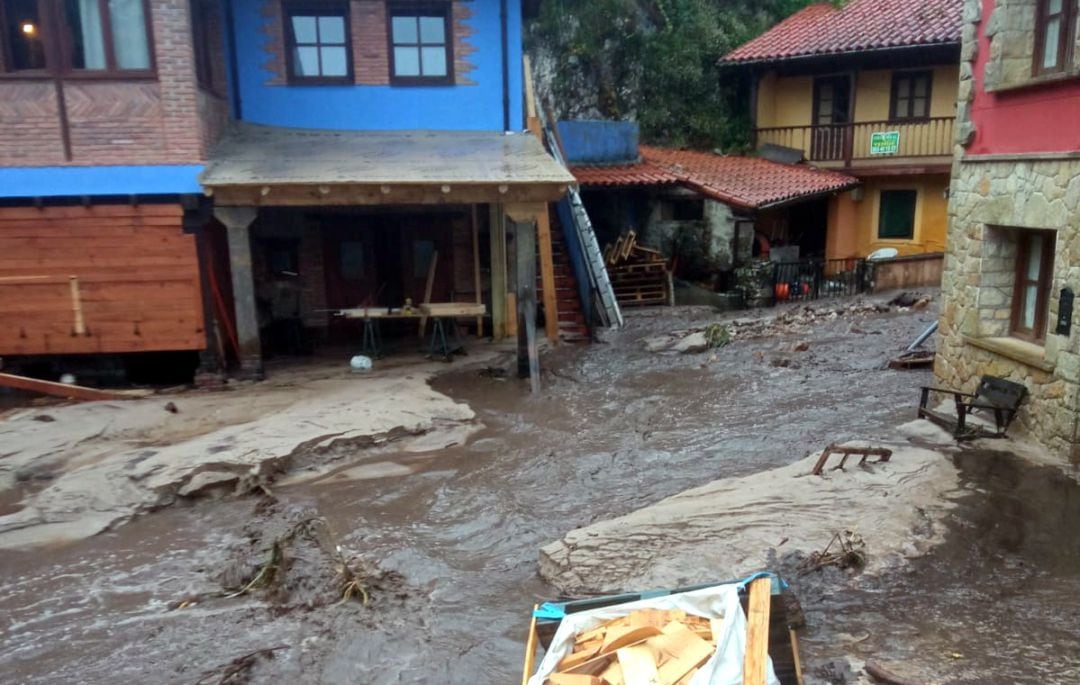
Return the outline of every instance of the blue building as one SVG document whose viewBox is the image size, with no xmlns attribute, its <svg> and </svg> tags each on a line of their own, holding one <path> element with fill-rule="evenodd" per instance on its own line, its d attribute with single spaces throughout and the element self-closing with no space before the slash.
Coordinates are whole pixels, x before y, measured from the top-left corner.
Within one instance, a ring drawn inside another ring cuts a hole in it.
<svg viewBox="0 0 1080 685">
<path fill-rule="evenodd" d="M 540 237 L 548 335 L 554 339 L 558 327 L 547 209 L 574 179 L 526 129 L 522 23 L 538 4 L 535 0 L 77 0 L 4 0 L 0 21 L 0 256 L 0 357 L 198 351 L 203 369 L 214 370 L 226 356 L 258 376 L 264 355 L 297 352 L 318 341 L 353 340 L 357 324 L 331 315 L 335 310 L 426 302 L 484 304 L 496 338 L 514 332 L 512 240 L 516 230 Z M 19 303 L 40 303 L 32 315 Z"/>
</svg>

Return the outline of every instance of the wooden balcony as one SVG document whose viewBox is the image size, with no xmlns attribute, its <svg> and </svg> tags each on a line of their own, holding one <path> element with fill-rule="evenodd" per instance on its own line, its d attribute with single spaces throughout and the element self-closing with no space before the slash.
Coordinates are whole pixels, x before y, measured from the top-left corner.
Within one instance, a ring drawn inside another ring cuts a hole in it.
<svg viewBox="0 0 1080 685">
<path fill-rule="evenodd" d="M 761 128 L 755 130 L 755 146 L 760 147 L 767 144 L 802 150 L 806 159 L 823 167 L 840 168 L 897 167 L 947 165 L 951 162 L 954 140 L 954 117 L 938 117 L 909 122 L 877 121 L 838 125 L 819 125 Z"/>
</svg>

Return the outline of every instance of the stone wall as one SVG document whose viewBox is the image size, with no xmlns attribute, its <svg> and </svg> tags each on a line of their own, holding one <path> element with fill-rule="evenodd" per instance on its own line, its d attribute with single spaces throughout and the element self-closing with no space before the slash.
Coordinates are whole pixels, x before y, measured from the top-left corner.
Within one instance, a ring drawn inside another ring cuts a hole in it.
<svg viewBox="0 0 1080 685">
<path fill-rule="evenodd" d="M 1080 291 L 1080 228 L 1075 217 L 1080 216 L 1080 159 L 1051 155 L 1042 159 L 1022 158 L 993 161 L 958 160 L 952 180 L 948 245 L 942 288 L 943 296 L 939 351 L 934 373 L 942 386 L 971 392 L 985 373 L 1024 383 L 1031 394 L 1019 417 L 1020 425 L 1051 450 L 1080 464 L 1078 437 L 1080 413 L 1080 326 L 1074 325 L 1069 336 L 1055 334 L 1059 293 L 1065 286 Z M 1054 231 L 1054 269 L 1044 341 L 1035 344 L 1008 337 L 1015 275 L 1015 230 L 1038 229 Z"/>
<path fill-rule="evenodd" d="M 669 257 L 678 256 L 680 274 L 693 280 L 704 280 L 733 267 L 732 245 L 735 234 L 736 217 L 731 207 L 723 203 L 707 199 L 703 199 L 703 210 L 701 219 L 683 220 L 664 218 L 662 208 L 665 200 L 684 200 L 701 198 L 697 194 L 685 189 L 677 189 L 653 198 L 650 207 L 649 216 L 639 238 L 643 244 L 660 250 Z"/>
<path fill-rule="evenodd" d="M 996 0 L 995 8 L 987 19 L 986 34 L 990 41 L 990 51 L 985 73 L 985 87 L 987 91 L 995 91 L 1023 85 L 1033 80 L 1032 64 L 1034 57 L 1034 31 L 1037 6 L 1037 0 Z M 1073 50 L 1072 70 L 1080 73 L 1080 49 Z M 1080 48 L 1080 32 L 1072 37 Z"/>
</svg>

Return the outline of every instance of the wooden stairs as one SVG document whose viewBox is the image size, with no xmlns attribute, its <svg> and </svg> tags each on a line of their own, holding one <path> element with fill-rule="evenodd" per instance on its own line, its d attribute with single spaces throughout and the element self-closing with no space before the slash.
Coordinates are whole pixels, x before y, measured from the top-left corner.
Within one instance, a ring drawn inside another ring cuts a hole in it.
<svg viewBox="0 0 1080 685">
<path fill-rule="evenodd" d="M 564 240 L 562 228 L 558 225 L 557 218 L 553 216 L 552 241 L 556 296 L 558 312 L 559 339 L 569 342 L 588 342 L 590 338 L 588 327 L 578 292 L 578 286 Z M 539 303 L 543 301 L 543 287 L 538 266 L 537 288 Z"/>
</svg>

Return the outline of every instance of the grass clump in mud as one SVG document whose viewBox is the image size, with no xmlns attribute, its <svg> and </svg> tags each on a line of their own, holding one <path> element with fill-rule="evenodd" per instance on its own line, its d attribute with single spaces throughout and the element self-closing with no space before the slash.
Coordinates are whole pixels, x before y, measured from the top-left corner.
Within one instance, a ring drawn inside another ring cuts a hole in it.
<svg viewBox="0 0 1080 685">
<path fill-rule="evenodd" d="M 718 323 L 708 324 L 704 331 L 704 337 L 708 349 L 717 349 L 728 346 L 732 341 L 732 337 L 730 329 L 725 325 Z"/>
</svg>

